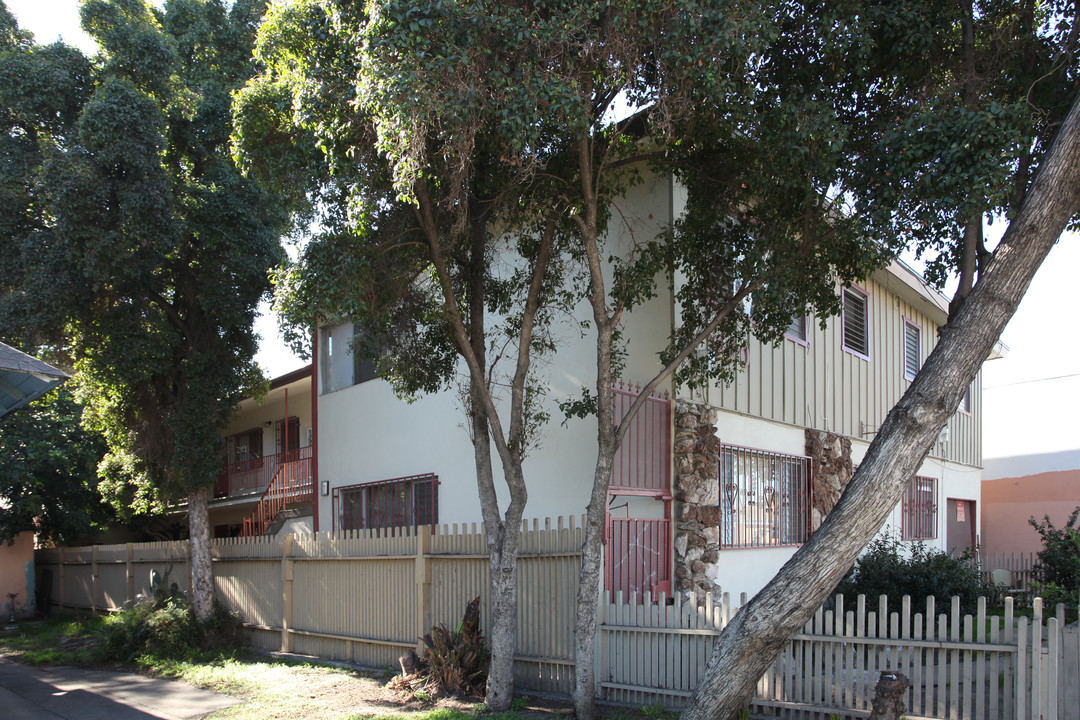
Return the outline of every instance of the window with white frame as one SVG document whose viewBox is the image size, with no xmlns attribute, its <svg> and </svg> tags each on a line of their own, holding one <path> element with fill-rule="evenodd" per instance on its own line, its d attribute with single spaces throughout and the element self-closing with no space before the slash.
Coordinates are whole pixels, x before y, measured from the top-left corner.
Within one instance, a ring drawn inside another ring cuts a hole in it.
<svg viewBox="0 0 1080 720">
<path fill-rule="evenodd" d="M 904 376 L 906 380 L 913 381 L 921 366 L 921 328 L 905 318 L 903 327 L 904 335 L 903 341 L 904 355 Z"/>
<path fill-rule="evenodd" d="M 785 333 L 785 337 L 797 343 L 807 345 L 807 319 L 805 315 L 801 315 L 792 319 Z"/>
<path fill-rule="evenodd" d="M 335 488 L 333 495 L 335 530 L 385 529 L 438 524 L 438 478 L 433 473 Z"/>
<path fill-rule="evenodd" d="M 732 548 L 771 547 L 796 545 L 807 541 L 810 529 L 810 459 L 804 456 L 790 455 L 724 444 L 720 454 L 721 547 Z"/>
<path fill-rule="evenodd" d="M 969 384 L 961 400 L 959 409 L 964 413 L 969 414 L 972 412 L 973 399 L 973 384 Z"/>
<path fill-rule="evenodd" d="M 862 291 L 854 286 L 843 289 L 843 308 L 842 315 L 843 337 L 843 347 L 850 352 L 864 358 L 869 359 L 869 329 L 868 296 Z"/>
<path fill-rule="evenodd" d="M 323 327 L 320 332 L 320 356 L 319 371 L 321 379 L 321 394 L 329 393 L 374 379 L 378 377 L 376 363 L 356 353 L 357 339 L 362 336 L 362 331 L 357 324 L 346 322 L 341 324 Z"/>
<path fill-rule="evenodd" d="M 936 479 L 931 477 L 915 476 L 908 485 L 902 500 L 902 540 L 928 540 L 937 538 L 937 512 Z"/>
</svg>

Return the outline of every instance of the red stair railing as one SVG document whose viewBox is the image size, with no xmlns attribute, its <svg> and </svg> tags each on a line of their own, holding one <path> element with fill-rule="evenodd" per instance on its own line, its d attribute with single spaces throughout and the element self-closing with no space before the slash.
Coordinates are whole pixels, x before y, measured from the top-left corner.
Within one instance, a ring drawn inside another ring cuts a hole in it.
<svg viewBox="0 0 1080 720">
<path fill-rule="evenodd" d="M 303 502 L 309 502 L 313 500 L 311 446 L 282 453 L 283 460 L 268 487 L 259 500 L 251 516 L 243 521 L 242 536 L 262 536 L 280 512 L 290 505 Z"/>
</svg>

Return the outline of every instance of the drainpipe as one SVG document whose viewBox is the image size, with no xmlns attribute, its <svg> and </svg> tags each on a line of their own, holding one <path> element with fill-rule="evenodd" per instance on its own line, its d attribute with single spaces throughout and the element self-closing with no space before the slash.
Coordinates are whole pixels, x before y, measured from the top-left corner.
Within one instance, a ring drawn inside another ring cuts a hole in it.
<svg viewBox="0 0 1080 720">
<path fill-rule="evenodd" d="M 318 327 L 313 330 L 312 349 L 311 402 L 312 425 L 311 456 L 312 493 L 313 511 L 313 530 L 317 535 L 320 527 L 319 518 L 320 514 L 318 488 L 318 412 L 319 358 Z"/>
</svg>

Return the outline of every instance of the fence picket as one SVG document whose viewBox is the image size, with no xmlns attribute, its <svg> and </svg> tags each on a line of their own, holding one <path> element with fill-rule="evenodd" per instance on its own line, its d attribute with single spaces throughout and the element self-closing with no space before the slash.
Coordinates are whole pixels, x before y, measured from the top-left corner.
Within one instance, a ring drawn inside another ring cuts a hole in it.
<svg viewBox="0 0 1080 720">
<path fill-rule="evenodd" d="M 1047 660 L 1044 677 L 1047 690 L 1045 698 L 1045 717 L 1052 718 L 1058 718 L 1058 687 L 1061 680 L 1060 673 L 1059 653 L 1060 625 L 1057 618 L 1051 618 L 1047 624 L 1047 637 L 1048 641 Z"/>
</svg>

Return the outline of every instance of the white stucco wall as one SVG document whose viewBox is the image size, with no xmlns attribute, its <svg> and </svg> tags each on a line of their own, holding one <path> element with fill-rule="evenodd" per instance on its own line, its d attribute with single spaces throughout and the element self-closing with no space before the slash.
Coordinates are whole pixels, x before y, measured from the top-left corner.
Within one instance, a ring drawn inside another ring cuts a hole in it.
<svg viewBox="0 0 1080 720">
<path fill-rule="evenodd" d="M 756 548 L 720 549 L 715 581 L 721 592 L 730 592 L 734 599 L 744 592 L 751 596 L 762 588 L 798 548 Z M 723 443 L 798 455 L 806 454 L 804 429 L 734 413 L 718 412 L 716 433 Z M 978 500 L 981 476 L 979 469 L 929 457 L 920 467 L 918 475 L 936 478 L 937 512 L 937 538 L 923 542 L 930 547 L 946 551 L 948 499 Z M 889 515 L 881 531 L 899 537 L 902 525 L 902 510 L 899 502 Z M 868 442 L 852 439 L 852 460 L 856 465 L 861 462 L 869 446 Z M 975 515 L 977 537 L 981 532 L 977 511 Z"/>
<path fill-rule="evenodd" d="M 440 522 L 477 522 L 481 520 L 472 447 L 456 389 L 424 397 L 409 405 L 397 399 L 386 381 L 376 380 L 332 390 L 339 384 L 320 382 L 319 429 L 319 478 L 333 488 L 431 472 L 439 476 Z M 525 518 L 582 515 L 588 502 L 596 456 L 596 422 L 594 418 L 564 420 L 558 402 L 580 396 L 582 387 L 594 389 L 596 373 L 595 334 L 566 319 L 558 325 L 558 356 L 552 360 L 541 358 L 534 362 L 535 373 L 547 383 L 546 408 L 551 417 L 540 445 L 530 453 L 523 468 L 530 493 Z M 647 351 L 629 354 L 622 376 L 629 381 L 645 383 L 660 369 L 656 353 L 665 345 L 671 326 L 670 298 L 666 295 L 625 315 L 623 333 L 631 348 L 643 348 Z M 652 236 L 671 215 L 671 189 L 669 180 L 650 177 L 633 189 L 611 221 L 611 241 L 623 247 L 640 238 Z M 319 362 L 338 378 L 352 365 L 343 350 L 352 334 L 350 324 L 328 328 L 333 339 L 333 358 Z M 320 530 L 332 528 L 332 495 L 319 497 Z M 502 503 L 508 501 L 500 463 L 493 447 L 494 472 Z M 591 310 L 583 301 L 576 310 L 577 318 L 591 317 Z M 319 349 L 327 347 L 325 328 Z"/>
<path fill-rule="evenodd" d="M 319 479 L 334 488 L 433 472 L 439 479 L 439 514 L 441 523 L 479 523 L 481 519 L 472 446 L 466 428 L 466 419 L 455 389 L 422 398 L 410 405 L 397 399 L 385 381 L 375 380 L 335 390 L 323 384 L 319 402 Z M 536 371 L 547 382 L 550 419 L 541 445 L 530 453 L 524 468 L 529 495 L 525 518 L 581 515 L 588 500 L 596 454 L 596 419 L 571 419 L 564 424 L 557 402 L 579 396 L 582 388 L 595 386 L 595 335 L 568 322 L 561 329 L 557 358 L 537 363 Z M 657 353 L 665 344 L 671 327 L 673 308 L 668 294 L 626 315 L 624 333 L 631 349 L 622 377 L 643 384 L 659 369 Z M 683 201 L 666 181 L 651 179 L 636 188 L 613 218 L 613 238 L 624 245 L 655 231 Z M 718 436 L 725 443 L 800 455 L 806 453 L 804 428 L 733 412 L 720 412 L 717 422 Z M 717 580 L 723 590 L 736 594 L 757 592 L 793 553 L 793 548 L 720 550 Z M 945 519 L 942 510 L 946 497 L 978 499 L 979 470 L 939 460 L 928 460 L 919 473 L 939 478 L 939 542 L 944 545 Z M 659 517 L 664 505 L 654 500 L 619 496 L 612 500 L 612 507 L 636 517 Z M 351 368 L 351 359 L 341 355 L 339 339 L 351 338 L 351 326 L 334 327 L 333 373 Z M 333 529 L 332 495 L 318 496 L 319 529 L 325 531 Z M 493 451 L 495 481 L 504 507 L 507 499 L 497 453 Z M 855 439 L 853 451 L 857 462 L 869 444 Z M 890 515 L 890 524 L 900 528 L 900 507 Z M 576 311 L 579 318 L 590 317 L 584 302 Z"/>
</svg>

